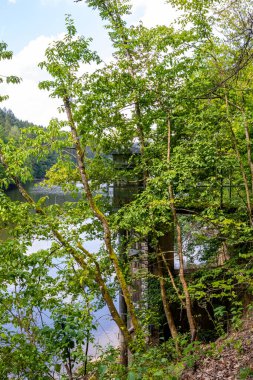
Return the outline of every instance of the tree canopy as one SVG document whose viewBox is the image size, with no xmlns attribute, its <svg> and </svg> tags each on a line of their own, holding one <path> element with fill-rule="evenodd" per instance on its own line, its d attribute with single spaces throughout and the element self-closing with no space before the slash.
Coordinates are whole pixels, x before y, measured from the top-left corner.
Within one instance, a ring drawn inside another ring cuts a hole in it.
<svg viewBox="0 0 253 380">
<path fill-rule="evenodd" d="M 11 112 L 0 111 L 0 138 L 1 184 L 0 227 L 8 233 L 8 238 L 0 240 L 1 268 L 1 323 L 0 367 L 4 378 L 37 379 L 70 379 L 95 378 L 102 379 L 123 378 L 134 379 L 177 378 L 180 368 L 177 359 L 200 342 L 218 338 L 231 326 L 239 327 L 243 309 L 252 295 L 253 162 L 252 153 L 252 67 L 253 61 L 252 30 L 253 10 L 251 1 L 193 1 L 175 0 L 169 2 L 181 10 L 181 16 L 174 25 L 148 28 L 141 24 L 128 26 L 125 16 L 132 10 L 127 0 L 86 0 L 87 5 L 97 10 L 106 26 L 114 48 L 113 61 L 107 64 L 101 62 L 99 53 L 91 50 L 89 38 L 79 36 L 71 16 L 66 15 L 66 33 L 63 39 L 53 42 L 46 51 L 45 60 L 38 65 L 50 74 L 51 79 L 40 83 L 39 88 L 62 100 L 65 122 L 53 118 L 47 128 L 31 125 L 19 125 Z M 101 364 L 87 363 L 85 345 L 92 337 L 92 312 L 99 302 L 106 305 L 121 334 L 125 347 L 133 356 L 128 370 L 114 363 L 110 352 Z M 34 179 L 34 162 L 46 162 L 47 171 L 42 185 L 46 187 L 58 186 L 77 199 L 61 204 L 48 204 L 46 197 L 35 201 L 23 184 Z M 104 184 L 129 187 L 127 201 L 117 206 L 104 189 Z M 34 238 L 52 241 L 50 248 L 27 255 L 27 250 Z M 16 185 L 24 202 L 12 202 L 6 190 L 10 184 Z M 98 237 L 102 243 L 98 253 L 88 249 L 87 241 Z M 116 296 L 121 292 L 128 318 L 119 311 Z M 4 43 L 0 48 L 0 59 L 10 59 L 11 55 Z M 151 327 L 160 333 L 160 349 L 155 346 Z M 162 246 L 164 239 L 171 240 L 173 255 Z M 138 249 L 137 255 L 131 255 L 133 248 L 143 243 L 148 250 Z M 158 355 L 152 366 L 146 364 L 152 355 Z M 135 296 L 141 288 L 141 300 L 135 302 Z M 6 81 L 18 83 L 18 78 L 10 77 Z M 85 69 L 91 64 L 95 67 L 92 73 Z M 174 268 L 173 257 L 180 268 Z M 167 326 L 168 334 L 164 332 L 163 325 Z M 208 320 L 206 329 L 203 320 Z"/>
</svg>

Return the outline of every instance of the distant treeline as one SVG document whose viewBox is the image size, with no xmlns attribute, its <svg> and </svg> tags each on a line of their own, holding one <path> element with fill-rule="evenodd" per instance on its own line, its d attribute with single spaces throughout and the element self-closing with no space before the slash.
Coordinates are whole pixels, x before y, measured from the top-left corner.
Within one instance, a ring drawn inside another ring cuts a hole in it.
<svg viewBox="0 0 253 380">
<path fill-rule="evenodd" d="M 0 139 L 6 142 L 12 138 L 18 140 L 20 136 L 22 128 L 25 128 L 34 126 L 34 124 L 27 121 L 23 121 L 17 118 L 12 111 L 5 108 L 1 109 L 0 107 Z M 57 157 L 56 153 L 50 153 L 46 158 L 39 161 L 35 161 L 31 162 L 32 170 L 33 175 L 35 179 L 40 179 L 44 178 L 46 172 L 56 161 Z M 3 169 L 0 166 L 0 174 Z"/>
</svg>

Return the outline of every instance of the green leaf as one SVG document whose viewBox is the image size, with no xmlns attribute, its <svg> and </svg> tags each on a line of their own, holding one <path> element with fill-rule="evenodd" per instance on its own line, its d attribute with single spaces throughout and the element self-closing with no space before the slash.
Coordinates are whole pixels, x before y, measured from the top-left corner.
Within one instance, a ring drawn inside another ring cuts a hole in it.
<svg viewBox="0 0 253 380">
<path fill-rule="evenodd" d="M 54 367 L 56 372 L 59 373 L 61 372 L 61 365 L 60 364 L 56 364 L 55 367 Z"/>
</svg>

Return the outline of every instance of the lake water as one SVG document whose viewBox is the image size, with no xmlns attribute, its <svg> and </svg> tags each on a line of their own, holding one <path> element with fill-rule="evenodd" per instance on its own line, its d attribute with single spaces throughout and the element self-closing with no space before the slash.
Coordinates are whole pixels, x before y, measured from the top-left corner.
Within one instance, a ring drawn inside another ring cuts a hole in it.
<svg viewBox="0 0 253 380">
<path fill-rule="evenodd" d="M 97 356 L 98 355 L 96 347 L 98 345 L 104 347 L 109 344 L 113 345 L 117 345 L 119 336 L 118 327 L 112 319 L 106 306 L 95 313 L 94 314 L 94 320 L 98 326 L 97 330 L 95 332 L 95 345 L 90 346 L 89 355 Z M 48 196 L 47 204 L 61 204 L 67 201 L 75 201 L 70 195 L 63 192 L 61 188 L 56 186 L 50 189 L 42 187 L 38 184 L 29 184 L 25 186 L 29 193 L 36 202 L 42 197 Z M 32 253 L 36 252 L 42 249 L 49 249 L 51 245 L 51 240 L 39 240 L 35 239 L 32 243 L 27 252 Z M 86 248 L 92 252 L 97 252 L 103 243 L 103 242 L 97 239 L 86 241 Z M 8 191 L 8 196 L 13 200 L 23 201 L 21 194 L 15 188 Z M 110 196 L 112 196 L 113 190 L 108 188 Z"/>
</svg>

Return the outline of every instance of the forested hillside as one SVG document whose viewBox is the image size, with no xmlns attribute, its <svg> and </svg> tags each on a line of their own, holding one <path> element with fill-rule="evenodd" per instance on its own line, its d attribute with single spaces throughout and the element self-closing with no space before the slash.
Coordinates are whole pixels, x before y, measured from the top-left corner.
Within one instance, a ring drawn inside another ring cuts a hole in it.
<svg viewBox="0 0 253 380">
<path fill-rule="evenodd" d="M 0 110 L 0 134 L 1 138 L 5 141 L 7 141 L 11 138 L 17 139 L 20 135 L 20 129 L 25 128 L 32 125 L 32 124 L 26 121 L 25 122 L 18 119 L 15 116 L 11 110 L 7 110 L 4 108 Z"/>
<path fill-rule="evenodd" d="M 6 144 L 10 140 L 18 141 L 20 138 L 22 130 L 30 127 L 35 127 L 34 124 L 27 122 L 29 121 L 24 121 L 17 119 L 11 110 L 7 110 L 4 108 L 0 110 L 0 137 Z M 34 179 L 43 179 L 45 176 L 47 170 L 54 164 L 56 160 L 56 155 L 54 151 L 46 157 L 46 158 L 42 160 L 32 159 L 27 164 L 31 165 L 32 169 L 32 172 Z"/>
<path fill-rule="evenodd" d="M 104 62 L 97 51 L 92 50 L 89 38 L 79 35 L 71 15 L 66 16 L 66 32 L 63 38 L 54 42 L 49 46 L 39 67 L 50 75 L 50 79 L 40 82 L 39 88 L 48 92 L 50 97 L 60 99 L 65 119 L 52 119 L 46 128 L 18 123 L 10 111 L 2 111 L 2 137 L 0 141 L 1 187 L 0 227 L 5 234 L 0 243 L 1 280 L 0 327 L 0 370 L 4 379 L 135 380 L 188 378 L 199 367 L 198 378 L 206 379 L 200 358 L 224 354 L 230 341 L 216 347 L 226 334 L 239 331 L 252 311 L 253 274 L 253 80 L 253 0 L 169 0 L 180 12 L 176 23 L 148 28 L 142 22 L 128 26 L 127 15 L 132 11 L 130 0 L 86 0 L 85 4 L 98 13 L 115 51 L 110 62 Z M 95 329 L 94 313 L 104 306 L 121 335 L 117 347 L 102 347 L 97 361 L 89 357 L 90 343 L 94 341 Z M 47 169 L 43 183 L 48 193 L 57 186 L 77 200 L 47 203 L 48 195 L 37 200 L 22 184 L 38 176 L 35 163 Z M 252 377 L 252 362 L 236 358 L 230 379 L 245 379 Z M 233 355 L 238 348 L 238 355 L 249 354 L 244 332 L 239 332 L 237 346 L 233 340 Z M 23 200 L 14 202 L 4 189 L 14 183 Z M 2 60 L 11 58 L 11 54 L 3 44 L 0 54 Z M 33 241 L 47 243 L 40 249 L 34 249 Z M 99 249 L 90 243 L 99 241 Z M 213 373 L 213 379 L 218 379 L 220 375 Z"/>
</svg>

